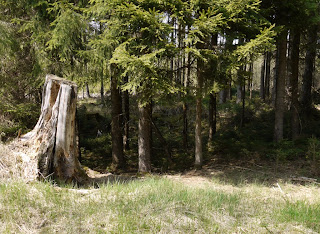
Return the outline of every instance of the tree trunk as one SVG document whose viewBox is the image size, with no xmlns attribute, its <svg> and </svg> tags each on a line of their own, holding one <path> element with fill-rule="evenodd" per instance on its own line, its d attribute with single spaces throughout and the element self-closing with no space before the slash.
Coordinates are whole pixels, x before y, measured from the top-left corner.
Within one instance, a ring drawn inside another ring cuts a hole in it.
<svg viewBox="0 0 320 234">
<path fill-rule="evenodd" d="M 303 107 L 307 112 L 311 109 L 312 99 L 311 93 L 314 69 L 314 65 L 316 53 L 316 49 L 317 35 L 318 26 L 313 26 L 308 32 L 308 45 L 305 60 L 305 67 L 303 77 L 302 94 L 301 99 L 301 103 Z"/>
<path fill-rule="evenodd" d="M 210 100 L 209 98 L 209 136 L 208 141 L 210 144 L 213 140 L 213 137 L 216 132 L 216 118 L 217 114 L 216 97 L 216 93 L 210 93 L 209 96 Z"/>
<path fill-rule="evenodd" d="M 261 67 L 260 85 L 260 98 L 263 100 L 265 100 L 265 76 L 266 60 L 266 54 L 264 54 L 263 57 L 263 61 Z"/>
<path fill-rule="evenodd" d="M 243 78 L 243 68 L 241 68 L 243 67 L 239 68 L 237 76 L 238 76 L 237 79 L 237 95 L 236 102 L 237 104 L 241 103 L 241 102 L 243 98 L 243 92 L 242 90 L 244 81 Z"/>
<path fill-rule="evenodd" d="M 223 91 L 222 89 L 219 93 L 219 104 L 223 104 L 226 103 L 227 97 L 227 91 L 225 88 Z"/>
<path fill-rule="evenodd" d="M 244 83 L 242 90 L 242 111 L 241 118 L 240 127 L 243 127 L 244 126 L 245 118 L 245 94 L 246 96 L 245 89 L 245 85 Z"/>
<path fill-rule="evenodd" d="M 185 150 L 189 149 L 188 148 L 188 105 L 186 100 L 184 100 L 183 103 L 183 145 Z M 184 86 L 186 89 L 186 90 L 188 96 L 188 90 L 189 84 L 191 77 L 191 55 L 192 54 L 188 53 L 187 60 L 188 64 L 187 65 L 187 73 L 184 82 Z"/>
<path fill-rule="evenodd" d="M 249 98 L 252 99 L 253 82 L 253 64 L 251 61 L 249 68 L 249 73 L 248 86 Z"/>
<path fill-rule="evenodd" d="M 101 102 L 104 103 L 104 80 L 103 82 L 104 76 L 103 71 L 102 69 L 101 79 L 101 83 L 100 92 Z M 102 68 L 103 70 L 103 67 Z"/>
<path fill-rule="evenodd" d="M 213 141 L 213 137 L 216 132 L 216 116 L 217 112 L 216 105 L 216 93 L 212 90 L 209 94 L 209 122 L 209 129 L 208 146 L 211 147 Z M 217 78 L 216 76 L 218 68 L 218 64 L 216 59 L 212 59 L 210 62 L 210 67 L 208 68 L 212 71 L 213 75 L 212 75 L 210 80 L 209 81 L 209 88 L 214 87 L 214 83 Z M 209 49 L 216 50 L 217 48 L 218 36 L 217 34 L 213 34 L 211 38 L 211 48 Z"/>
<path fill-rule="evenodd" d="M 185 100 L 183 103 L 183 146 L 186 151 L 188 148 L 188 120 L 187 116 L 188 106 L 186 102 Z"/>
<path fill-rule="evenodd" d="M 277 82 L 279 74 L 278 75 L 279 71 L 279 60 L 280 62 L 279 55 L 279 45 L 277 45 L 277 47 L 275 55 L 275 59 L 274 74 L 273 80 L 272 95 L 272 106 L 275 107 L 276 103 L 276 93 L 277 87 L 276 89 L 277 83 Z"/>
<path fill-rule="evenodd" d="M 196 112 L 195 133 L 195 167 L 197 168 L 201 168 L 203 163 L 202 140 L 202 134 L 201 136 L 202 128 L 202 117 L 201 119 L 202 111 L 202 98 L 203 78 L 203 62 L 199 60 L 198 59 L 197 70 L 197 77 L 196 98 Z"/>
<path fill-rule="evenodd" d="M 89 87 L 88 83 L 86 83 L 86 90 L 87 98 L 91 98 Z"/>
<path fill-rule="evenodd" d="M 286 65 L 287 57 L 286 59 L 287 47 L 287 31 L 284 31 L 279 37 L 279 46 L 278 48 L 279 52 L 279 57 L 278 74 L 276 82 L 276 91 L 275 120 L 274 137 L 274 141 L 278 143 L 279 142 L 283 139 L 283 122 L 285 107 L 285 92 L 286 70 Z"/>
<path fill-rule="evenodd" d="M 292 31 L 292 39 L 291 60 L 291 83 L 291 112 L 292 118 L 291 122 L 292 132 L 292 139 L 295 140 L 298 138 L 299 134 L 299 106 L 298 97 L 299 67 L 300 42 L 300 32 L 296 31 Z"/>
<path fill-rule="evenodd" d="M 111 127 L 112 149 L 112 168 L 115 170 L 124 166 L 123 144 L 123 140 L 121 127 L 121 123 L 122 107 L 120 90 L 119 90 L 117 82 L 117 69 L 115 65 L 111 65 L 111 102 L 112 122 Z"/>
<path fill-rule="evenodd" d="M 124 118 L 124 131 L 123 140 L 124 150 L 126 151 L 130 149 L 129 140 L 129 131 L 130 133 L 129 126 L 130 119 L 129 98 L 129 93 L 128 91 L 124 91 L 123 94 L 123 100 Z"/>
<path fill-rule="evenodd" d="M 227 98 L 228 100 L 232 100 L 232 83 L 231 74 L 228 74 L 228 78 L 229 80 L 227 88 Z"/>
<path fill-rule="evenodd" d="M 78 158 L 79 154 L 78 150 L 76 132 L 76 121 L 75 117 L 76 111 L 77 91 L 77 87 L 75 83 L 60 78 L 53 75 L 47 75 L 43 91 L 43 98 L 41 108 L 41 114 L 35 128 L 30 132 L 22 137 L 22 140 L 33 146 L 35 150 L 37 168 L 37 172 L 34 176 L 40 179 L 46 178 L 50 176 L 59 181 L 70 182 L 81 182 L 86 178 L 86 174 L 81 167 Z"/>
<path fill-rule="evenodd" d="M 150 109 L 149 104 L 145 105 L 140 104 L 139 107 L 139 124 L 138 143 L 139 165 L 139 172 L 151 172 L 151 160 L 150 162 L 151 154 L 150 136 L 151 128 L 151 123 L 149 113 Z"/>
<path fill-rule="evenodd" d="M 271 65 L 271 52 L 267 52 L 266 54 L 265 77 L 265 83 L 264 87 L 265 91 L 265 98 L 269 99 L 270 95 L 270 81 L 271 69 L 270 71 Z"/>
</svg>

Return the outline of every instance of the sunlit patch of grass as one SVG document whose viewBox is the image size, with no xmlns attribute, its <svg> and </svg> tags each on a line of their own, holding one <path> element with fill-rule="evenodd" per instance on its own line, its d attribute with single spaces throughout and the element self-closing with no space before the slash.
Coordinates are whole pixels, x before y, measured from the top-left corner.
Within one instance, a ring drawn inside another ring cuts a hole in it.
<svg viewBox="0 0 320 234">
<path fill-rule="evenodd" d="M 57 187 L 49 183 L 35 182 L 27 184 L 17 181 L 0 184 L 0 232 L 19 233 L 44 232 L 75 233 L 79 232 L 92 233 L 192 233 L 231 233 L 236 232 L 263 233 L 270 232 L 315 231 L 319 231 L 319 225 L 320 209 L 318 200 L 312 202 L 308 200 L 289 200 L 279 191 L 269 187 L 254 184 L 238 187 L 214 181 L 201 182 L 204 186 L 197 186 L 159 177 L 151 177 L 145 179 L 123 183 L 110 183 L 102 185 L 98 188 L 81 189 L 70 186 Z M 286 186 L 282 186 L 285 192 L 289 191 Z M 318 188 L 310 188 L 314 193 Z"/>
<path fill-rule="evenodd" d="M 294 222 L 301 223 L 305 225 L 313 230 L 317 232 L 320 232 L 320 201 L 314 204 L 311 204 L 307 201 L 300 200 L 296 202 L 287 202 L 281 210 L 280 208 L 279 215 L 281 220 L 287 222 Z"/>
<path fill-rule="evenodd" d="M 151 179 L 143 181 L 132 182 L 127 184 L 107 184 L 98 189 L 86 190 L 86 194 L 74 189 L 53 187 L 49 184 L 36 183 L 26 184 L 19 182 L 0 185 L 0 221 L 3 225 L 0 231 L 9 232 L 44 232 L 65 232 L 70 233 L 79 232 L 92 232 L 101 231 L 119 233 L 157 232 L 161 231 L 168 232 L 172 231 L 181 232 L 192 232 L 210 233 L 219 230 L 219 223 L 213 219 L 216 212 L 224 213 L 229 217 L 233 216 L 240 198 L 239 194 L 231 195 L 216 191 L 212 189 L 207 190 L 187 187 L 179 183 L 175 183 L 166 179 Z"/>
</svg>

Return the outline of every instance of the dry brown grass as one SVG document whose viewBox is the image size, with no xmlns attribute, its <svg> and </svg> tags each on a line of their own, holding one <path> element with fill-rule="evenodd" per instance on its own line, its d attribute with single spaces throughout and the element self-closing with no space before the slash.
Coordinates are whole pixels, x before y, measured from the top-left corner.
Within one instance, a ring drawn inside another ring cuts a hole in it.
<svg viewBox="0 0 320 234">
<path fill-rule="evenodd" d="M 9 144 L 5 144 L 0 142 L 0 179 L 20 179 L 26 181 L 30 180 L 34 180 L 37 173 L 36 163 L 31 162 L 36 159 L 34 154 L 33 156 L 31 149 L 27 147 L 23 146 L 23 144 L 18 140 L 14 140 Z"/>
</svg>

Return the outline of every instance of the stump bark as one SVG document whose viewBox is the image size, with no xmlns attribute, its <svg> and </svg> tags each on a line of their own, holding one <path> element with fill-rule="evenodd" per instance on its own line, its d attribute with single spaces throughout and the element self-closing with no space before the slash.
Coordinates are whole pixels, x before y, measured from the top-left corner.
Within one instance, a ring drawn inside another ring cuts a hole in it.
<svg viewBox="0 0 320 234">
<path fill-rule="evenodd" d="M 34 149 L 35 157 L 35 162 L 37 163 L 38 173 L 37 177 L 40 179 L 50 177 L 50 176 L 56 180 L 67 182 L 81 182 L 86 178 L 86 174 L 82 168 L 78 160 L 79 153 L 78 149 L 76 129 L 76 118 L 77 86 L 76 84 L 53 75 L 47 75 L 43 90 L 43 95 L 41 109 L 41 114 L 35 128 L 29 133 L 22 137 Z"/>
</svg>

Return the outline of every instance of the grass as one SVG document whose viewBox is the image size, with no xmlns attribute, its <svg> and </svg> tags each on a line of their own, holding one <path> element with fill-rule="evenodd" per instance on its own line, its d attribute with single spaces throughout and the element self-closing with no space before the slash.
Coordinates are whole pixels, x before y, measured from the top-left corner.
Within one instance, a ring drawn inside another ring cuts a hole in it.
<svg viewBox="0 0 320 234">
<path fill-rule="evenodd" d="M 308 227 L 314 230 L 320 231 L 320 203 L 312 204 L 311 205 L 308 201 L 302 200 L 303 201 L 298 201 L 294 203 L 290 203 L 286 204 L 284 208 L 282 209 L 280 213 L 282 220 L 290 220 L 294 221 L 298 223 L 303 223 Z"/>
<path fill-rule="evenodd" d="M 49 183 L 38 182 L 26 183 L 19 181 L 4 182 L 0 184 L 0 233 L 7 233 L 131 233 L 233 233 L 237 232 L 252 233 L 285 232 L 320 232 L 320 197 L 319 188 L 314 186 L 295 186 L 291 184 L 282 184 L 282 190 L 257 184 L 233 186 L 214 180 L 201 181 L 196 184 L 186 182 L 181 178 L 177 180 L 154 176 L 146 179 L 133 181 L 126 183 L 104 184 L 98 189 L 77 189 L 69 186 L 57 187 Z M 312 197 L 306 197 L 308 193 L 312 193 Z"/>
</svg>

